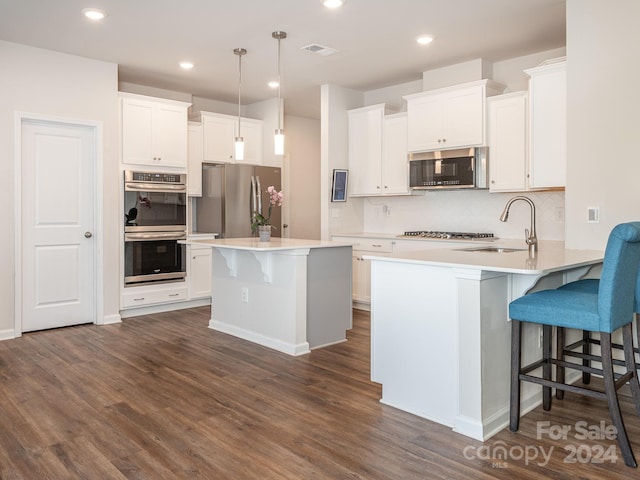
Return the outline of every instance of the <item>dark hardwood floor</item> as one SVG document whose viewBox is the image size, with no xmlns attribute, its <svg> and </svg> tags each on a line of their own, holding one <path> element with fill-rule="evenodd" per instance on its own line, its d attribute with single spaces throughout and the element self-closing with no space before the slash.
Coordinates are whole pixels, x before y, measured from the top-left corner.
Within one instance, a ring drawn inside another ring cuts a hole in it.
<svg viewBox="0 0 640 480">
<path fill-rule="evenodd" d="M 369 381 L 369 314 L 356 310 L 348 342 L 315 351 L 305 356 L 294 358 L 208 329 L 209 308 L 193 309 L 126 319 L 122 324 L 103 326 L 88 325 L 26 334 L 18 339 L 0 342 L 0 474 L 2 479 L 182 479 L 446 479 L 639 478 L 640 471 L 625 467 L 614 439 L 577 440 L 576 422 L 586 419 L 591 427 L 603 420 L 609 425 L 607 408 L 602 402 L 569 394 L 548 413 L 538 409 L 523 417 L 519 433 L 502 432 L 484 444 L 452 432 L 447 428 L 379 403 L 380 386 Z M 625 390 L 622 405 L 635 454 L 640 458 L 640 422 Z M 555 439 L 541 429 L 546 420 L 552 429 L 570 425 L 567 440 Z M 617 461 L 611 461 L 611 452 L 618 455 Z"/>
</svg>

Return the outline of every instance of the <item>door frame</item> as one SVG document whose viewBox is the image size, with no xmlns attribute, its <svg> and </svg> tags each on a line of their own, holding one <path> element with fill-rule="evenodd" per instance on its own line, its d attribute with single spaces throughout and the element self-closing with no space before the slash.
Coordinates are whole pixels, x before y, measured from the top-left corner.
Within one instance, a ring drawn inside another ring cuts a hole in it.
<svg viewBox="0 0 640 480">
<path fill-rule="evenodd" d="M 22 256 L 23 252 L 22 245 L 22 127 L 25 122 L 32 122 L 51 125 L 86 127 L 91 128 L 93 139 L 93 153 L 92 157 L 93 165 L 93 213 L 94 223 L 93 227 L 95 242 L 93 263 L 94 269 L 93 287 L 94 291 L 94 305 L 92 311 L 92 323 L 100 324 L 99 318 L 104 309 L 104 280 L 100 273 L 104 264 L 103 203 L 103 122 L 45 115 L 17 111 L 14 115 L 14 265 L 14 337 L 22 337 L 22 303 L 23 297 L 22 293 L 23 267 Z"/>
</svg>

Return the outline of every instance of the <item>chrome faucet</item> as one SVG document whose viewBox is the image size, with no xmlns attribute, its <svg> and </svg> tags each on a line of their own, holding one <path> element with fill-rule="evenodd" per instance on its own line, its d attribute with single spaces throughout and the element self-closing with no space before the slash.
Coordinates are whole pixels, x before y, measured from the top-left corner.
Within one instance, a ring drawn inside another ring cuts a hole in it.
<svg viewBox="0 0 640 480">
<path fill-rule="evenodd" d="M 520 200 L 527 202 L 529 204 L 531 212 L 530 229 L 525 229 L 525 240 L 528 247 L 530 256 L 534 257 L 537 250 L 536 223 L 535 212 L 535 206 L 531 199 L 525 196 L 515 196 L 508 201 L 500 217 L 500 221 L 505 222 L 507 221 L 509 214 L 509 209 L 514 202 Z"/>
</svg>

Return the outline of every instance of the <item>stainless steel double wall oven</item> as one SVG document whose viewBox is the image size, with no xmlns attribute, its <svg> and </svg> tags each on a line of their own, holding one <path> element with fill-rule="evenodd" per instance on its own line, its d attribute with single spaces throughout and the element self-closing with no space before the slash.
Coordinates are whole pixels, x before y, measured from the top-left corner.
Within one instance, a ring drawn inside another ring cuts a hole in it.
<svg viewBox="0 0 640 480">
<path fill-rule="evenodd" d="M 186 206 L 187 200 L 186 175 L 178 174 L 125 171 L 124 188 L 124 216 L 125 286 L 141 285 L 160 282 L 184 281 L 186 274 L 186 246 L 177 242 L 186 238 Z"/>
</svg>

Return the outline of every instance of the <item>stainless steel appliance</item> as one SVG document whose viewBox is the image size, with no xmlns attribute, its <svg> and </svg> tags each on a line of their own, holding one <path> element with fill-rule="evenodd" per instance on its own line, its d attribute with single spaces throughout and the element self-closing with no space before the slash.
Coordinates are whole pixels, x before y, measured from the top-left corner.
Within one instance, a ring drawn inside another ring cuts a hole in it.
<svg viewBox="0 0 640 480">
<path fill-rule="evenodd" d="M 417 237 L 462 240 L 470 240 L 479 239 L 486 240 L 494 239 L 494 233 L 453 232 L 431 231 L 418 230 L 420 231 L 407 231 L 397 237 L 404 238 Z"/>
<path fill-rule="evenodd" d="M 186 174 L 177 174 L 155 173 L 126 171 L 124 187 L 124 215 L 125 227 L 124 232 L 125 286 L 139 285 L 158 282 L 183 281 L 186 276 L 186 246 L 177 242 L 186 239 Z"/>
<path fill-rule="evenodd" d="M 274 186 L 277 190 L 281 190 L 281 169 L 276 167 L 255 166 L 232 164 L 227 165 L 213 164 L 203 165 L 203 183 L 202 196 L 196 199 L 196 216 L 195 227 L 198 232 L 218 233 L 220 238 L 230 238 L 249 237 L 253 235 L 251 227 L 253 212 L 260 212 L 267 216 L 269 198 L 266 192 L 268 186 Z M 272 236 L 280 237 L 282 233 L 281 207 L 274 207 L 271 214 Z"/>
<path fill-rule="evenodd" d="M 488 162 L 487 147 L 482 147 L 433 152 L 409 153 L 409 165 L 410 189 L 455 189 L 474 188 L 478 189 L 487 188 Z"/>
</svg>

